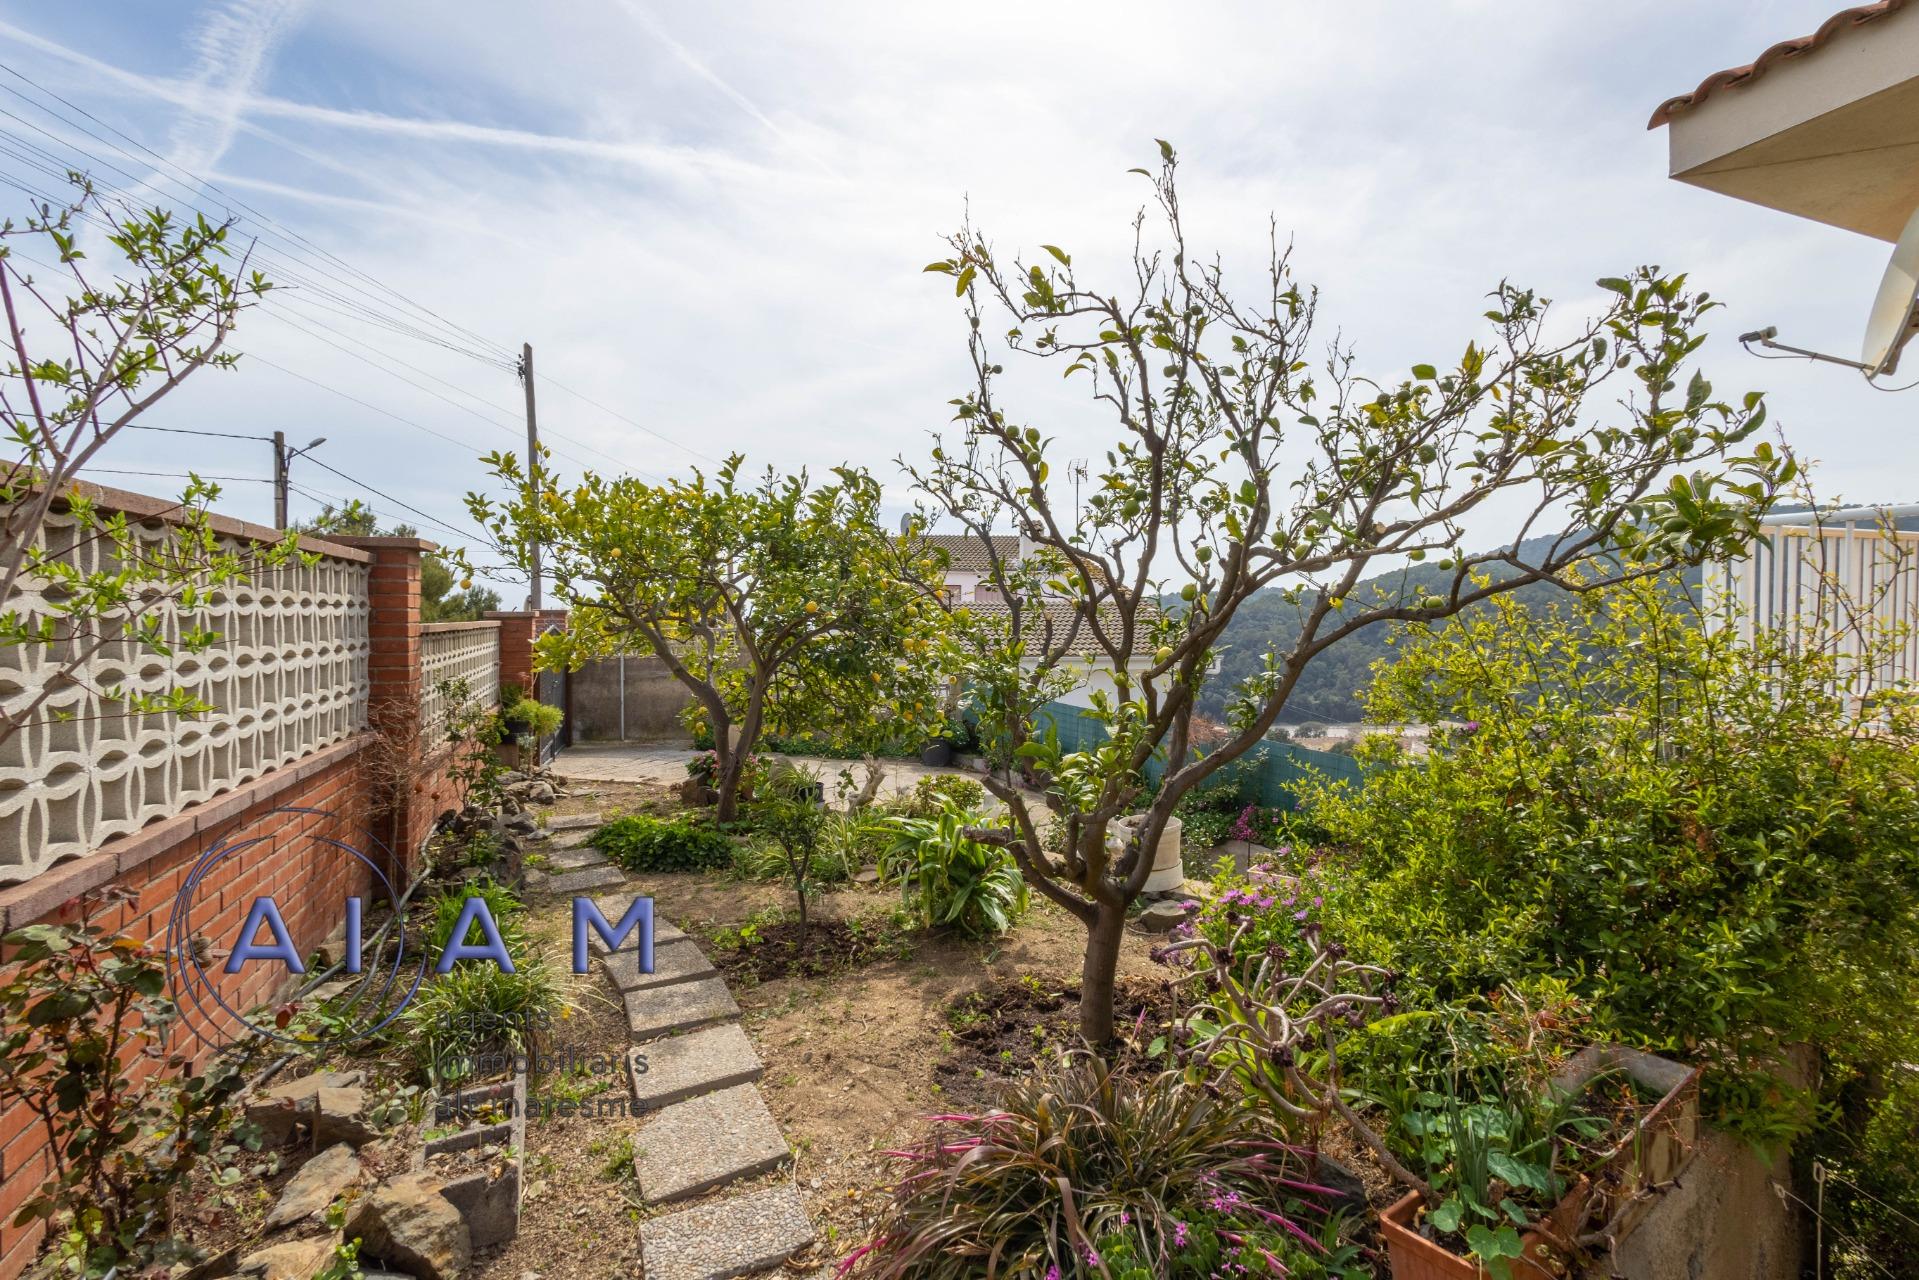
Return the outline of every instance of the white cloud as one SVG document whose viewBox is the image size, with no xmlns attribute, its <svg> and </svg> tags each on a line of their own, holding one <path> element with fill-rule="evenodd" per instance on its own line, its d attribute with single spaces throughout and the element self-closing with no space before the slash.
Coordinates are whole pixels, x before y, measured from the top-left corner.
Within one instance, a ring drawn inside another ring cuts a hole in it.
<svg viewBox="0 0 1919 1280">
<path fill-rule="evenodd" d="M 784 467 L 860 461 L 889 476 L 894 455 L 919 453 L 965 381 L 963 328 L 948 287 L 921 273 L 966 202 L 1003 248 L 1065 243 L 1090 273 L 1119 270 L 1145 185 L 1126 168 L 1151 162 L 1154 136 L 1179 144 L 1193 234 L 1251 277 L 1274 211 L 1303 277 L 1324 286 L 1323 318 L 1380 371 L 1455 355 L 1478 330 L 1484 292 L 1508 276 L 1580 310 L 1595 303 L 1592 279 L 1647 261 L 1685 268 L 1727 302 L 1706 353 L 1722 392 L 1768 387 L 1787 440 L 1824 457 L 1826 488 L 1867 500 L 1918 497 L 1919 447 L 1906 401 L 1872 392 L 1839 370 L 1751 361 L 1728 336 L 1772 322 L 1812 347 L 1849 349 L 1876 281 L 1885 247 L 1669 182 L 1663 135 L 1642 128 L 1655 102 L 1824 19 L 1828 6 L 1805 0 L 1728 15 L 1723 6 L 1635 1 L 1600 8 L 1485 2 L 1403 6 L 1228 3 L 1181 16 L 1161 6 L 772 4 L 659 8 L 340 0 L 305 10 L 277 43 L 224 36 L 215 61 L 246 76 L 204 77 L 190 38 L 179 63 L 95 40 L 78 12 L 0 23 L 0 56 L 156 146 L 202 114 L 228 122 L 217 181 L 333 253 L 510 351 L 531 339 L 542 372 L 711 457 L 737 449 Z M 325 433 L 329 462 L 453 523 L 482 469 L 449 445 L 257 365 L 189 387 L 168 417 L 232 429 Z M 480 448 L 514 447 L 511 427 L 492 427 L 263 315 L 246 326 L 239 345 Z M 658 472 L 694 459 L 552 388 L 542 391 L 541 422 L 593 462 L 599 449 Z M 510 373 L 322 311 L 389 354 L 482 395 L 502 422 L 517 420 L 520 395 Z M 1050 376 L 1030 379 L 1023 409 L 1073 456 L 1097 455 L 1105 423 Z M 283 243 L 269 254 L 315 304 L 338 267 Z M 260 516 L 265 494 L 235 493 L 239 513 Z"/>
</svg>

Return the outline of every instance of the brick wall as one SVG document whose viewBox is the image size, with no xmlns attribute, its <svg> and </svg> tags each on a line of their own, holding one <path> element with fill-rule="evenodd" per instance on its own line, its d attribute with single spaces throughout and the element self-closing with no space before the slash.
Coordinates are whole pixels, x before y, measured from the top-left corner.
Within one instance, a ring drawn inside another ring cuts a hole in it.
<svg viewBox="0 0 1919 1280">
<path fill-rule="evenodd" d="M 485 619 L 500 622 L 499 643 L 500 679 L 501 685 L 516 684 L 529 693 L 534 689 L 533 646 L 542 625 L 539 614 L 523 611 L 497 611 L 484 614 Z"/>
<path fill-rule="evenodd" d="M 138 899 L 101 910 L 94 921 L 155 946 L 165 946 L 169 918 L 189 875 L 205 853 L 225 838 L 269 837 L 209 870 L 195 886 L 187 916 L 194 934 L 214 939 L 235 939 L 255 896 L 272 895 L 296 943 L 305 951 L 332 933 L 341 921 L 346 896 L 370 893 L 370 875 L 356 859 L 312 838 L 318 834 L 364 849 L 379 817 L 361 768 L 370 735 L 362 734 L 142 831 L 110 842 L 92 855 L 66 863 L 0 894 L 0 929 L 73 917 L 68 904 L 80 894 L 110 885 L 134 892 Z M 24 1104 L 0 1114 L 0 1280 L 13 1280 L 32 1262 L 45 1227 L 13 1228 L 12 1215 L 49 1173 L 44 1132 Z M 288 979 L 278 965 L 259 962 L 228 976 L 221 965 L 208 965 L 208 975 L 226 1002 L 241 1010 L 270 1000 Z M 211 1005 L 213 1015 L 193 1022 L 210 1039 L 234 1030 L 233 1020 Z M 289 807 L 327 810 L 330 818 L 274 812 Z M 184 1048 L 198 1043 L 183 1032 L 178 1042 Z M 195 1061 L 204 1061 L 211 1051 L 200 1045 Z"/>
<path fill-rule="evenodd" d="M 163 948 L 174 904 L 195 864 L 223 839 L 268 838 L 207 872 L 195 887 L 189 918 L 193 934 L 213 939 L 224 957 L 255 898 L 272 895 L 295 943 L 304 954 L 341 925 L 346 896 L 378 897 L 371 874 L 358 860 L 315 837 L 337 840 L 365 852 L 402 888 L 418 868 L 419 851 L 438 817 L 458 803 L 447 750 L 418 759 L 421 675 L 418 563 L 431 544 L 417 539 L 343 538 L 335 540 L 371 552 L 368 728 L 225 793 L 56 866 L 23 883 L 0 888 L 0 931 L 64 917 L 76 896 L 110 885 L 132 891 L 138 899 L 98 914 L 96 921 Z M 44 1135 L 24 1105 L 0 1114 L 0 1280 L 14 1280 L 34 1261 L 44 1230 L 40 1224 L 15 1230 L 11 1216 L 49 1172 Z M 224 1000 L 239 1010 L 273 1000 L 290 981 L 280 965 L 263 961 L 226 976 L 220 963 L 206 969 Z M 204 1032 L 233 1031 L 232 1020 L 216 1013 L 211 1020 L 195 1020 Z M 326 816 L 280 812 L 291 808 L 324 810 Z M 200 1044 L 195 1057 L 203 1062 L 212 1049 Z M 177 1047 L 193 1048 L 198 1042 L 183 1036 Z"/>
</svg>

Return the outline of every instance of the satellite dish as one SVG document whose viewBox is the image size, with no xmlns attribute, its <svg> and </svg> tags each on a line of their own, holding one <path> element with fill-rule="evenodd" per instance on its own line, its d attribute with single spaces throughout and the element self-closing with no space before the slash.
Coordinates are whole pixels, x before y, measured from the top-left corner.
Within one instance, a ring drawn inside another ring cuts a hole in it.
<svg viewBox="0 0 1919 1280">
<path fill-rule="evenodd" d="M 913 517 L 911 512 L 902 515 L 899 526 L 901 535 L 910 535 L 913 530 Z"/>
<path fill-rule="evenodd" d="M 1919 331 L 1919 210 L 1915 210 L 1898 239 L 1885 272 L 1871 311 L 1862 350 L 1862 363 L 1868 378 L 1895 372 L 1902 347 Z"/>
</svg>

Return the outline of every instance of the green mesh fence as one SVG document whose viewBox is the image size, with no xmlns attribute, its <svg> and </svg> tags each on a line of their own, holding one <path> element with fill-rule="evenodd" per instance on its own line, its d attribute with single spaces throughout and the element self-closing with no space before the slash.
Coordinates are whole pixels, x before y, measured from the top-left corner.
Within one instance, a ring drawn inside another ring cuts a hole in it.
<svg viewBox="0 0 1919 1280">
<path fill-rule="evenodd" d="M 1305 749 L 1290 744 L 1269 742 L 1261 744 L 1208 779 L 1208 786 L 1237 785 L 1246 803 L 1289 810 L 1297 807 L 1296 784 L 1314 772 L 1334 780 L 1359 780 L 1362 772 L 1357 760 L 1342 754 Z M 1049 721 L 1057 733 L 1062 751 L 1071 752 L 1095 747 L 1108 737 L 1105 727 L 1080 708 L 1055 701 L 1042 710 L 1039 717 L 1042 727 Z M 1156 759 L 1148 765 L 1147 773 L 1156 783 L 1163 771 L 1163 762 Z"/>
</svg>

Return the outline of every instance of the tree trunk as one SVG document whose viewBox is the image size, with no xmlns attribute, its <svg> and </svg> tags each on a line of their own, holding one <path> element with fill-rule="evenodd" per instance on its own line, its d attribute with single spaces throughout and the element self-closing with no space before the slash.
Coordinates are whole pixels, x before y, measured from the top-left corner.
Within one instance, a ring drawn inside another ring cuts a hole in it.
<svg viewBox="0 0 1919 1280">
<path fill-rule="evenodd" d="M 723 770 L 716 779 L 718 796 L 715 811 L 715 820 L 720 823 L 729 823 L 737 820 L 739 778 L 737 770 Z"/>
<path fill-rule="evenodd" d="M 1101 902 L 1096 905 L 1096 918 L 1090 927 L 1084 955 L 1080 999 L 1080 1029 L 1082 1037 L 1094 1049 L 1104 1049 L 1115 1037 L 1115 979 L 1119 954 L 1124 935 L 1125 910 L 1123 905 Z"/>
<path fill-rule="evenodd" d="M 803 953 L 806 946 L 808 927 L 808 906 L 803 873 L 796 881 L 796 893 L 799 915 L 799 930 L 795 948 L 796 953 Z"/>
</svg>

